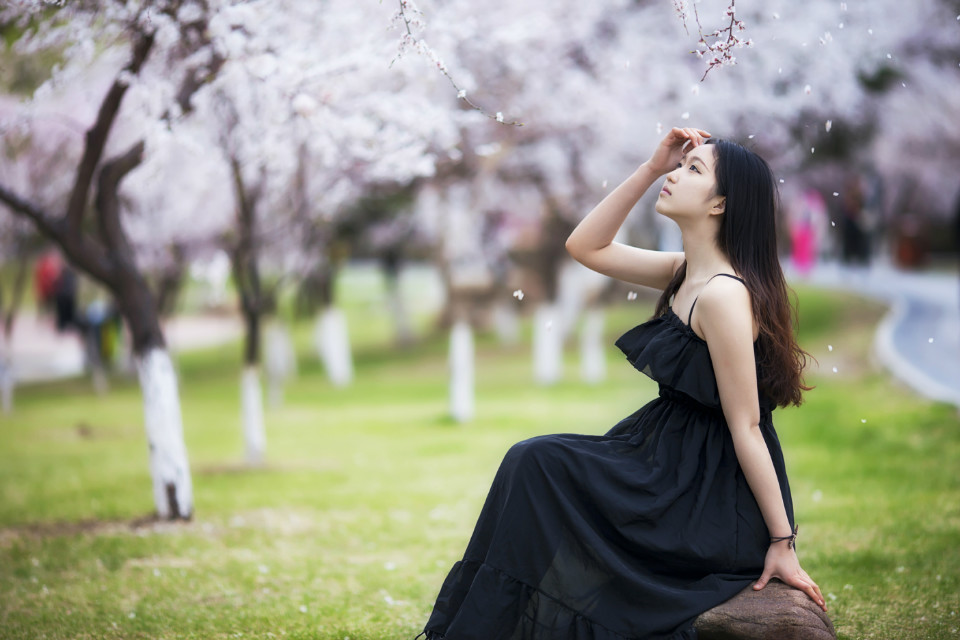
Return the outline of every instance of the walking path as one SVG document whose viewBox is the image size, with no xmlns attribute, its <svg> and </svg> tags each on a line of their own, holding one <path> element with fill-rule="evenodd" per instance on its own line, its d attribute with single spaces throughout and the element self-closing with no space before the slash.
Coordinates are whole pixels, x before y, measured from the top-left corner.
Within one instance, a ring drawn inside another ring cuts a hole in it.
<svg viewBox="0 0 960 640">
<path fill-rule="evenodd" d="M 76 332 L 57 333 L 51 316 L 39 316 L 32 312 L 21 312 L 17 317 L 11 344 L 11 360 L 15 380 L 19 383 L 25 383 L 76 376 L 83 374 L 84 354 L 81 340 Z M 241 320 L 232 316 L 207 315 L 203 316 L 184 316 L 171 319 L 164 323 L 164 333 L 171 351 L 176 352 L 225 343 L 238 339 L 242 332 Z"/>
<path fill-rule="evenodd" d="M 890 303 L 890 310 L 877 328 L 874 346 L 879 359 L 892 374 L 923 396 L 960 407 L 960 280 L 956 273 L 938 273 L 903 271 L 888 264 L 878 264 L 868 268 L 847 267 L 834 263 L 819 264 L 808 276 L 802 277 L 790 268 L 784 269 L 791 282 L 802 282 L 825 288 L 848 291 Z"/>
</svg>

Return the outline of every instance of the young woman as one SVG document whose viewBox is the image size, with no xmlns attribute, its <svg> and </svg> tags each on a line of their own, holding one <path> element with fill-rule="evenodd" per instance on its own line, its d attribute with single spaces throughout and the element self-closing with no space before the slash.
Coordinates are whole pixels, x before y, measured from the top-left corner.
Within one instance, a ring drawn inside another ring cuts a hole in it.
<svg viewBox="0 0 960 640">
<path fill-rule="evenodd" d="M 590 268 L 617 279 L 663 290 L 653 318 L 629 331 L 616 342 L 633 366 L 659 383 L 659 396 L 603 436 L 555 435 L 533 438 L 511 447 L 498 471 L 463 560 L 455 564 L 442 587 L 424 634 L 430 640 L 571 640 L 694 639 L 694 618 L 751 585 L 761 590 L 772 577 L 802 590 L 826 611 L 820 589 L 800 566 L 794 546 L 796 534 L 790 491 L 771 415 L 773 407 L 800 403 L 805 355 L 794 339 L 786 288 L 775 247 L 776 188 L 770 169 L 761 158 L 736 143 L 712 140 L 705 130 L 673 128 L 647 162 L 597 206 L 572 233 L 566 245 L 573 257 Z M 666 173 L 655 209 L 678 224 L 683 234 L 683 253 L 648 251 L 613 242 L 614 236 L 643 193 Z"/>
</svg>

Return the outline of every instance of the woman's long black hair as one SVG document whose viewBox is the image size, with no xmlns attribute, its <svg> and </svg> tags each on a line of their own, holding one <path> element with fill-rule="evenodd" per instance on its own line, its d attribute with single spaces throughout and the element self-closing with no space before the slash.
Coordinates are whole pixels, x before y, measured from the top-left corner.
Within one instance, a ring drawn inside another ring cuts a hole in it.
<svg viewBox="0 0 960 640">
<path fill-rule="evenodd" d="M 715 146 L 717 194 L 726 199 L 716 243 L 739 276 L 743 278 L 751 296 L 752 311 L 760 329 L 757 344 L 759 386 L 761 391 L 779 406 L 798 405 L 802 402 L 802 392 L 811 388 L 804 385 L 802 374 L 809 354 L 799 347 L 795 337 L 787 287 L 779 261 L 776 244 L 776 216 L 778 196 L 773 174 L 766 162 L 757 154 L 734 142 L 710 139 L 706 142 Z M 655 316 L 663 315 L 686 276 L 685 261 L 662 294 L 657 305 Z"/>
</svg>

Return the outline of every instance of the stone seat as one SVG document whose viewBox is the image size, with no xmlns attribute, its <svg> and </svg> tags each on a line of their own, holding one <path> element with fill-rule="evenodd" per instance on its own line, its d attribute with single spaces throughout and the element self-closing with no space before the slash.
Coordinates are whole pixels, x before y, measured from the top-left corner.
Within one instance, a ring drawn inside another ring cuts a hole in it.
<svg viewBox="0 0 960 640">
<path fill-rule="evenodd" d="M 765 588 L 755 592 L 751 585 L 729 600 L 701 614 L 694 623 L 700 640 L 836 640 L 835 630 L 828 616 L 803 592 L 772 579 Z"/>
</svg>

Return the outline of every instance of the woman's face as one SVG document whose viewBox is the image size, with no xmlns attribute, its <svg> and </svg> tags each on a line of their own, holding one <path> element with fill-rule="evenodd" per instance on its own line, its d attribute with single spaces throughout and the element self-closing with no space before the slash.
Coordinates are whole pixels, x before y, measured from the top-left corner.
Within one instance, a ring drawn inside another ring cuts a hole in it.
<svg viewBox="0 0 960 640">
<path fill-rule="evenodd" d="M 695 218 L 722 212 L 722 207 L 716 211 L 717 206 L 722 205 L 723 197 L 716 194 L 715 164 L 715 145 L 701 145 L 688 151 L 683 157 L 679 165 L 667 175 L 655 206 L 657 212 L 675 220 L 682 218 Z"/>
</svg>

